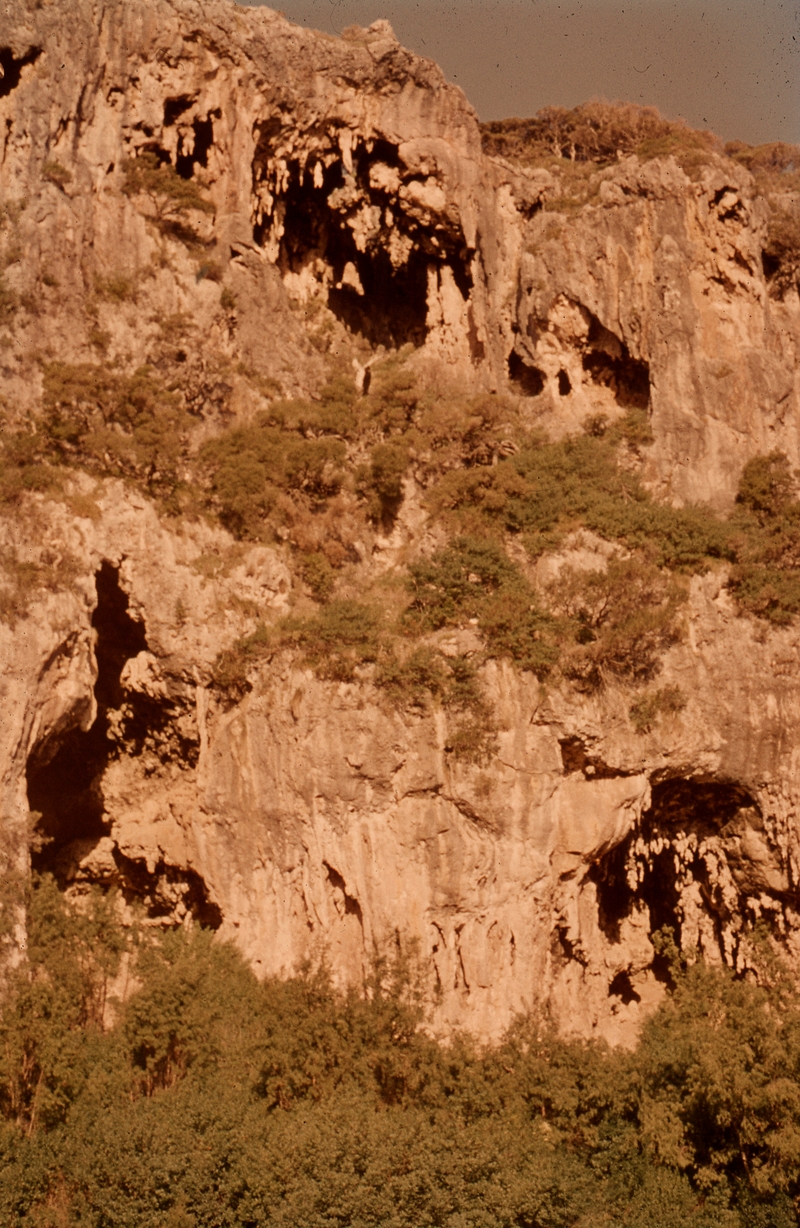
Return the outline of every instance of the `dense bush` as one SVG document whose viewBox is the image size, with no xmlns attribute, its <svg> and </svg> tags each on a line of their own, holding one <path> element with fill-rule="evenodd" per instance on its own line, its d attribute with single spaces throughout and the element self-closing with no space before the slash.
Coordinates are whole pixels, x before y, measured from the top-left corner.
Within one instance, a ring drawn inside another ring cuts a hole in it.
<svg viewBox="0 0 800 1228">
<path fill-rule="evenodd" d="M 0 1015 L 0 1210 L 4 1224 L 104 1228 L 253 1228 L 261 1224 L 432 1227 L 528 1228 L 782 1228 L 796 1222 L 794 1206 L 800 1192 L 800 1010 L 784 984 L 768 991 L 701 964 L 675 973 L 676 985 L 631 1054 L 556 1038 L 543 1020 L 521 1018 L 497 1047 L 482 1049 L 460 1037 L 441 1047 L 422 1030 L 421 987 L 412 960 L 378 960 L 362 991 L 337 994 L 323 972 L 259 984 L 236 952 L 201 930 L 156 934 L 116 924 L 113 897 L 86 896 L 80 910 L 70 907 L 46 878 L 29 895 L 29 961 L 15 972 Z M 122 961 L 135 958 L 135 990 L 124 1003 L 109 994 Z"/>
<path fill-rule="evenodd" d="M 5 459 L 20 471 L 20 482 L 31 485 L 31 476 L 45 471 L 31 467 L 34 461 L 77 465 L 91 471 L 135 478 L 152 494 L 169 497 L 181 481 L 181 466 L 190 420 L 176 393 L 168 389 L 148 366 L 126 376 L 109 366 L 50 362 L 43 369 L 43 418 L 34 433 L 15 436 L 13 449 L 5 448 Z"/>
<path fill-rule="evenodd" d="M 187 243 L 195 242 L 197 235 L 190 222 L 191 212 L 214 213 L 214 207 L 203 195 L 199 185 L 195 180 L 183 178 L 169 162 L 165 160 L 155 150 L 142 150 L 137 157 L 126 161 L 123 167 L 123 192 L 132 197 L 143 195 L 149 198 L 154 210 L 154 219 L 160 230 Z"/>
<path fill-rule="evenodd" d="M 314 509 L 340 489 L 344 479 L 346 451 L 344 441 L 324 435 L 312 439 L 274 425 L 271 415 L 263 414 L 254 425 L 233 430 L 207 442 L 201 450 L 200 460 L 209 478 L 210 500 L 225 525 L 240 538 L 258 539 L 264 535 L 271 536 L 276 526 L 289 515 L 291 506 L 285 498 L 287 494 L 300 498 Z"/>
<path fill-rule="evenodd" d="M 571 620 L 575 644 L 565 655 L 562 668 L 566 675 L 582 686 L 594 689 L 609 675 L 637 683 L 647 682 L 657 674 L 664 651 L 680 640 L 681 632 L 676 615 L 687 593 L 673 578 L 645 560 L 635 557 L 611 560 L 604 571 L 581 572 L 565 568 L 551 590 L 553 605 Z"/>
<path fill-rule="evenodd" d="M 673 154 L 689 173 L 708 160 L 711 152 L 722 152 L 721 142 L 709 132 L 692 130 L 682 121 L 670 121 L 663 118 L 656 108 L 627 103 L 612 103 L 595 101 L 570 109 L 554 106 L 545 107 L 530 119 L 512 119 L 486 122 L 482 126 L 483 145 L 487 153 L 530 164 L 548 164 L 554 159 L 581 163 L 612 164 L 621 156 L 636 154 L 644 160 Z"/>
<path fill-rule="evenodd" d="M 648 732 L 659 717 L 663 715 L 674 714 L 683 710 L 686 705 L 686 697 L 678 685 L 670 684 L 654 691 L 643 694 L 635 701 L 630 710 L 630 715 L 632 723 L 637 732 L 642 733 Z"/>
<path fill-rule="evenodd" d="M 732 518 L 731 527 L 739 533 L 736 545 L 736 563 L 732 571 L 730 585 L 741 610 L 783 625 L 789 624 L 800 610 L 800 502 L 796 499 L 797 484 L 784 453 L 774 452 L 768 456 L 755 458 L 745 466 L 738 495 L 739 513 Z"/>
<path fill-rule="evenodd" d="M 500 545 L 489 539 L 460 537 L 428 560 L 422 560 L 410 566 L 410 584 L 412 600 L 406 615 L 406 626 L 417 631 L 432 631 L 447 626 L 472 622 L 483 633 L 489 653 L 511 658 L 521 667 L 544 677 L 557 659 L 554 622 L 540 607 L 535 592 L 518 567 L 512 563 Z"/>
<path fill-rule="evenodd" d="M 559 546 L 566 532 L 583 525 L 610 541 L 617 541 L 634 550 L 639 550 L 656 565 L 689 572 L 704 569 L 712 558 L 733 558 L 728 526 L 699 506 L 679 509 L 653 501 L 635 474 L 620 466 L 615 436 L 585 434 L 554 442 L 529 438 L 514 456 L 491 465 L 448 473 L 429 496 L 430 507 L 452 524 L 471 530 L 520 533 L 533 556 Z"/>
</svg>

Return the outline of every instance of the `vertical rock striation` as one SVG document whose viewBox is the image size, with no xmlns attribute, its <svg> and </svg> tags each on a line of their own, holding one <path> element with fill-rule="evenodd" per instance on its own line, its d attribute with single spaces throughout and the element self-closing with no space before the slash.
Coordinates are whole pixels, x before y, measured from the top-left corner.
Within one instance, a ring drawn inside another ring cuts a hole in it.
<svg viewBox="0 0 800 1228">
<path fill-rule="evenodd" d="M 213 661 L 262 617 L 285 612 L 293 579 L 280 548 L 240 545 L 220 528 L 167 521 L 150 501 L 121 482 L 76 477 L 65 500 L 27 495 L 25 518 L 2 518 L 3 549 L 39 568 L 70 566 L 70 585 L 40 595 L 0 628 L 0 764 L 6 861 L 25 869 L 33 820 L 33 861 L 74 891 L 99 881 L 143 902 L 154 924 L 196 918 L 235 940 L 261 975 L 289 975 L 309 959 L 326 958 L 340 984 L 362 980 L 374 955 L 397 945 L 417 950 L 438 1026 L 496 1038 L 516 1013 L 548 1001 L 563 1029 L 627 1044 L 663 989 L 651 932 L 669 925 L 707 958 L 747 968 L 747 927 L 762 917 L 798 959 L 796 766 L 800 732 L 797 630 L 762 631 L 735 615 L 719 574 L 693 579 L 685 639 L 666 654 L 663 677 L 689 696 L 686 708 L 637 734 L 622 687 L 588 696 L 489 660 L 480 675 L 498 727 L 496 756 L 482 766 L 457 759 L 443 712 L 397 713 L 370 682 L 326 683 L 285 654 L 265 664 L 237 703 L 213 687 Z M 647 409 L 654 436 L 646 477 L 666 499 L 730 505 L 745 460 L 778 447 L 799 464 L 797 363 L 800 305 L 796 289 L 771 299 L 762 266 L 765 215 L 748 172 L 713 157 L 694 181 L 671 159 L 626 159 L 598 174 L 596 195 L 569 215 L 552 176 L 484 156 L 475 113 L 435 65 L 401 48 L 385 21 L 336 39 L 294 27 L 276 12 L 214 0 L 106 0 L 101 4 L 9 0 L 0 19 L 0 201 L 4 267 L 0 313 L 0 391 L 8 423 L 18 426 L 41 412 L 43 362 L 133 372 L 147 362 L 186 399 L 195 447 L 227 425 L 251 421 L 265 397 L 318 395 L 331 356 L 353 364 L 363 385 L 375 357 L 412 345 L 420 377 L 473 391 L 514 393 L 530 420 L 555 434 L 577 429 L 587 415 Z M 423 513 L 408 527 L 408 548 L 418 548 L 427 530 Z M 363 549 L 364 570 L 386 566 Z"/>
</svg>

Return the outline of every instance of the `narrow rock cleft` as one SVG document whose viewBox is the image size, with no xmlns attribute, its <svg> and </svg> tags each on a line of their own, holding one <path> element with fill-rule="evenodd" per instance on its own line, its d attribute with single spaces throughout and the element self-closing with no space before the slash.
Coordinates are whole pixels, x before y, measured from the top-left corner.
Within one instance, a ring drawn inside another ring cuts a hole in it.
<svg viewBox="0 0 800 1228">
<path fill-rule="evenodd" d="M 28 798 L 31 811 L 41 816 L 37 826 L 42 850 L 32 856 L 34 869 L 41 871 L 54 869 L 66 845 L 77 840 L 98 839 L 109 831 L 109 824 L 103 808 L 102 777 L 115 749 L 109 737 L 110 713 L 121 705 L 123 694 L 121 676 L 125 662 L 147 647 L 144 626 L 128 614 L 128 597 L 119 584 L 119 570 L 105 560 L 96 574 L 97 605 L 92 617 L 92 625 L 96 633 L 97 677 L 94 690 L 97 707 L 96 719 L 88 730 L 74 727 L 34 749 L 27 767 Z"/>
<path fill-rule="evenodd" d="M 124 757 L 138 759 L 143 777 L 153 776 L 164 764 L 194 768 L 198 755 L 198 736 L 180 704 L 128 688 L 130 665 L 142 653 L 147 660 L 146 626 L 129 613 L 129 597 L 120 584 L 119 569 L 105 560 L 96 573 L 97 604 L 91 621 L 96 633 L 97 676 L 94 691 L 98 714 L 88 731 L 75 726 L 35 749 L 29 760 L 27 774 L 29 807 L 38 817 L 31 863 L 34 871 L 52 873 L 63 889 L 82 891 L 93 885 L 118 889 L 127 904 L 138 903 L 153 922 L 176 925 L 189 916 L 210 928 L 217 929 L 223 920 L 219 907 L 210 900 L 203 877 L 192 869 L 169 864 L 163 859 L 153 863 L 122 852 L 113 836 L 113 821 L 106 808 L 105 777 L 112 762 Z"/>
</svg>

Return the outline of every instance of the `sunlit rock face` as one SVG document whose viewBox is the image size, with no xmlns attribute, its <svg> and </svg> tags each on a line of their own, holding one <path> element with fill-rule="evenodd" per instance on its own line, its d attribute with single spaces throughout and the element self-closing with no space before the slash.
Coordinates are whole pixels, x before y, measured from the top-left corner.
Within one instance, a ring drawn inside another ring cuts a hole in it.
<svg viewBox="0 0 800 1228">
<path fill-rule="evenodd" d="M 98 881 L 141 903 L 154 925 L 201 921 L 236 942 L 260 975 L 287 975 L 324 958 L 338 984 L 362 983 L 375 955 L 402 949 L 418 958 L 436 1029 L 498 1037 L 518 1012 L 548 1006 L 564 1031 L 631 1044 L 644 1015 L 660 999 L 666 972 L 650 936 L 664 926 L 708 959 L 747 969 L 747 931 L 759 918 L 798 959 L 798 634 L 737 619 L 719 574 L 692 580 L 684 640 L 666 654 L 662 679 L 685 693 L 688 705 L 641 734 L 630 724 L 630 696 L 612 685 L 592 697 L 489 661 L 480 672 L 498 731 L 496 752 L 483 764 L 457 759 L 446 714 L 396 712 L 370 682 L 326 683 L 283 655 L 259 667 L 243 700 L 226 699 L 212 684 L 213 661 L 240 636 L 287 611 L 293 575 L 280 547 L 242 545 L 206 522 L 176 523 L 123 483 L 77 476 L 67 501 L 30 496 L 24 517 L 2 520 L 3 548 L 43 569 L 70 558 L 71 586 L 39 594 L 26 611 L 0 625 L 0 754 L 6 863 L 52 871 L 73 895 Z M 420 378 L 471 391 L 518 395 L 530 421 L 556 434 L 578 429 L 588 415 L 647 410 L 654 435 L 646 476 L 664 498 L 730 505 L 745 460 L 778 447 L 799 463 L 796 356 L 800 322 L 797 293 L 771 299 L 760 262 L 764 219 L 747 173 L 714 160 L 692 181 L 668 158 L 645 164 L 627 158 L 599 176 L 596 195 L 578 213 L 565 213 L 547 171 L 526 171 L 483 156 L 475 113 L 435 65 L 399 47 L 385 22 L 338 39 L 296 28 L 270 9 L 242 9 L 221 0 L 148 2 L 22 4 L 11 0 L 0 24 L 0 182 L 5 285 L 20 304 L 12 327 L 0 333 L 0 392 L 11 421 L 41 412 L 41 360 L 152 367 L 180 386 L 196 420 L 196 442 L 255 415 L 254 378 L 274 396 L 316 395 L 331 356 L 344 355 L 364 385 L 373 357 L 412 345 Z M 183 209 L 133 185 L 125 167 L 146 155 L 200 190 Z M 403 549 L 417 549 L 428 528 L 417 505 L 405 515 Z M 388 566 L 377 538 L 359 551 L 364 577 Z M 605 566 L 600 544 L 582 545 L 585 565 Z"/>
</svg>

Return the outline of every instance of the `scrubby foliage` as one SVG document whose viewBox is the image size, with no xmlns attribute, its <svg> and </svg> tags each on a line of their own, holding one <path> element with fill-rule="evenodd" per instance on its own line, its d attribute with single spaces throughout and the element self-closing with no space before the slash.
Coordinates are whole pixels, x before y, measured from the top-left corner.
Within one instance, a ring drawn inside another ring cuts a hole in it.
<svg viewBox="0 0 800 1228">
<path fill-rule="evenodd" d="M 670 684 L 640 696 L 631 707 L 630 714 L 632 724 L 638 733 L 648 733 L 660 716 L 678 713 L 685 708 L 687 700 L 679 685 Z"/>
<path fill-rule="evenodd" d="M 150 494 L 169 499 L 180 481 L 180 464 L 187 440 L 187 415 L 176 392 L 168 390 L 149 367 L 143 367 L 127 376 L 107 366 L 50 362 L 43 367 L 43 417 L 26 429 L 5 432 L 0 460 L 0 501 L 11 502 L 26 490 L 48 491 L 60 486 L 58 466 L 74 465 L 100 475 L 125 476 L 137 480 Z"/>
<path fill-rule="evenodd" d="M 564 673 L 584 689 L 597 689 L 608 675 L 640 684 L 650 680 L 658 673 L 663 652 L 681 639 L 681 627 L 676 617 L 687 590 L 668 574 L 643 558 L 612 559 L 605 570 L 585 572 L 565 568 L 550 590 L 554 606 L 571 620 L 574 644 L 566 653 L 562 666 Z"/>
<path fill-rule="evenodd" d="M 486 122 L 481 126 L 484 151 L 529 166 L 543 166 L 557 173 L 561 194 L 548 199 L 548 208 L 569 215 L 596 201 L 601 184 L 597 172 L 614 165 L 619 158 L 635 155 L 643 161 L 672 155 L 687 175 L 695 179 L 711 161 L 729 159 L 753 173 L 756 191 L 764 197 L 770 208 L 767 237 L 763 251 L 763 264 L 771 295 L 782 299 L 787 291 L 800 285 L 800 207 L 796 198 L 800 185 L 800 146 L 778 141 L 755 147 L 736 140 L 725 145 L 710 131 L 692 129 L 682 121 L 670 121 L 661 116 L 657 109 L 624 102 L 595 101 L 573 108 L 545 107 L 530 119 L 510 119 Z"/>
<path fill-rule="evenodd" d="M 688 576 L 724 562 L 733 568 L 731 583 L 743 610 L 781 623 L 800 609 L 795 591 L 793 480 L 784 457 L 760 458 L 746 467 L 737 511 L 726 520 L 701 507 L 676 508 L 655 501 L 640 481 L 638 460 L 651 438 L 645 414 L 635 409 L 612 425 L 589 420 L 584 433 L 554 442 L 521 426 L 510 403 L 490 397 L 461 401 L 419 393 L 395 363 L 378 379 L 375 396 L 359 397 L 344 379 L 332 382 L 319 402 L 278 402 L 252 425 L 212 440 L 200 451 L 211 504 L 239 536 L 268 538 L 272 532 L 296 545 L 298 571 L 322 610 L 316 615 L 290 618 L 268 633 L 264 628 L 221 657 L 216 679 L 232 693 L 243 694 L 251 665 L 282 648 L 293 648 L 318 675 L 337 681 L 374 681 L 399 705 L 415 703 L 424 690 L 429 703 L 445 703 L 450 669 L 432 638 L 445 629 L 473 628 L 484 646 L 471 669 L 488 657 L 504 658 L 544 679 L 556 669 L 583 689 L 596 689 L 613 679 L 638 686 L 656 678 L 664 651 L 680 640 Z M 434 522 L 446 528 L 450 544 L 409 564 L 405 602 L 373 595 L 372 605 L 336 598 L 339 570 L 348 557 L 346 509 L 356 532 L 359 515 L 383 524 L 395 517 L 407 476 L 415 478 Z M 561 569 L 560 581 L 545 590 L 533 583 L 530 570 L 537 557 L 563 548 L 577 530 L 589 530 L 617 549 L 600 571 Z M 771 501 L 758 486 L 765 465 Z M 486 730 L 492 724 L 481 710 L 479 722 Z"/>
<path fill-rule="evenodd" d="M 767 237 L 763 252 L 764 270 L 768 280 L 770 292 L 774 297 L 783 298 L 788 290 L 800 287 L 800 203 L 797 198 L 800 191 L 800 145 L 776 142 L 754 147 L 739 141 L 726 144 L 726 153 L 753 173 L 758 190 L 770 205 Z"/>
<path fill-rule="evenodd" d="M 797 498 L 797 477 L 791 472 L 786 455 L 775 451 L 768 456 L 755 458 L 745 466 L 738 496 L 739 512 L 731 522 L 739 534 L 736 551 L 736 563 L 731 576 L 730 586 L 742 610 L 781 625 L 789 624 L 800 610 L 800 503 Z"/>
<path fill-rule="evenodd" d="M 611 165 L 618 157 L 635 154 L 644 160 L 673 154 L 688 171 L 706 161 L 711 152 L 722 152 L 721 142 L 711 133 L 692 129 L 682 121 L 665 120 L 655 107 L 641 106 L 632 103 L 593 101 L 571 109 L 555 106 L 544 107 L 532 119 L 511 119 L 485 122 L 482 126 L 483 143 L 486 153 L 533 165 L 542 165 L 553 159 Z"/>
<path fill-rule="evenodd" d="M 360 992 L 337 994 L 322 970 L 259 985 L 236 951 L 200 930 L 155 934 L 117 923 L 113 898 L 95 894 L 71 907 L 46 877 L 30 891 L 28 961 L 13 972 L 0 1017 L 0 1214 L 5 1225 L 45 1228 L 252 1228 L 263 1224 L 489 1228 L 685 1228 L 789 1228 L 800 1191 L 800 1008 L 786 982 L 773 975 L 767 988 L 736 980 L 724 969 L 674 967 L 675 985 L 632 1054 L 557 1039 L 543 1019 L 520 1019 L 498 1046 L 482 1049 L 462 1037 L 440 1046 L 422 1030 L 421 984 L 411 958 L 378 959 Z M 131 972 L 126 1001 L 115 996 L 125 965 Z"/>
<path fill-rule="evenodd" d="M 512 659 L 522 668 L 542 676 L 548 672 L 558 657 L 554 621 L 542 610 L 534 589 L 498 544 L 490 539 L 458 537 L 446 548 L 436 553 L 431 559 L 412 564 L 410 570 L 412 599 L 406 615 L 406 625 L 421 632 L 472 623 L 483 633 L 490 654 Z"/>
<path fill-rule="evenodd" d="M 214 213 L 214 206 L 203 195 L 199 184 L 194 180 L 181 177 L 170 162 L 161 158 L 156 150 L 142 150 L 136 158 L 127 160 L 123 167 L 124 180 L 123 191 L 130 196 L 146 196 L 151 202 L 154 212 L 154 220 L 163 233 L 170 234 L 184 242 L 191 243 L 196 239 L 196 233 L 191 224 L 191 212 Z"/>
<path fill-rule="evenodd" d="M 743 611 L 784 624 L 800 610 L 798 506 L 787 461 L 776 455 L 748 465 L 736 511 L 726 520 L 701 507 L 673 508 L 652 498 L 640 479 L 642 453 L 652 440 L 645 411 L 633 409 L 615 422 L 590 417 L 583 432 L 554 442 L 522 423 L 518 403 L 497 396 L 462 397 L 419 387 L 400 355 L 375 365 L 369 395 L 359 395 L 346 372 L 335 373 L 317 400 L 274 400 L 249 422 L 193 446 L 194 418 L 179 387 L 167 384 L 153 365 L 125 374 L 115 364 L 43 362 L 43 415 L 26 426 L 5 430 L 0 448 L 0 501 L 10 507 L 27 492 L 59 494 L 66 466 L 123 477 L 140 485 L 168 511 L 216 516 L 240 541 L 286 542 L 306 592 L 319 606 L 245 638 L 217 662 L 217 685 L 237 697 L 247 691 L 249 670 L 278 650 L 289 650 L 321 676 L 337 681 L 374 681 L 399 707 L 425 700 L 457 711 L 450 666 L 434 641 L 444 629 L 473 628 L 483 647 L 469 658 L 473 675 L 487 657 L 504 658 L 544 679 L 557 670 L 583 688 L 596 689 L 612 679 L 638 686 L 656 677 L 663 652 L 680 639 L 685 577 L 721 563 L 732 566 L 731 587 Z M 447 544 L 406 566 L 406 593 L 360 592 L 347 582 L 347 565 L 363 557 L 365 537 L 392 529 L 410 482 Z M 537 558 L 565 547 L 577 530 L 588 530 L 616 548 L 602 572 L 562 570 L 561 582 L 543 589 L 532 573 Z M 488 737 L 491 723 L 473 679 L 473 701 L 460 707 Z M 757 485 L 767 481 L 771 503 Z"/>
</svg>

